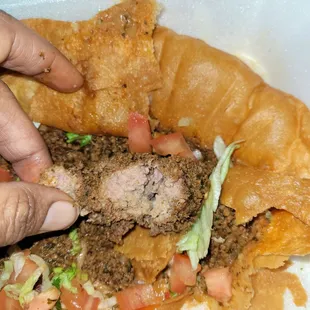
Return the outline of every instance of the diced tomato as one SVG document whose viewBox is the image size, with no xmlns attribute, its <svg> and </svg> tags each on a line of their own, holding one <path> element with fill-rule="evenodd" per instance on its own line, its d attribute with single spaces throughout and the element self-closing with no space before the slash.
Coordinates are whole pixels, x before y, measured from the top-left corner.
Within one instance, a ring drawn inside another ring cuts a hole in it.
<svg viewBox="0 0 310 310">
<path fill-rule="evenodd" d="M 39 310 L 37 309 L 44 310 L 48 310 L 53 309 L 58 299 L 59 299 L 60 293 L 58 289 L 54 287 L 53 287 L 48 290 L 42 293 L 41 293 L 35 297 L 34 298 L 25 309 L 30 310 Z"/>
<path fill-rule="evenodd" d="M 3 290 L 1 291 L 0 292 L 0 303 L 1 309 L 10 310 L 22 310 L 22 308 L 17 300 L 7 297 L 7 296 L 4 290 Z"/>
<path fill-rule="evenodd" d="M 151 142 L 152 147 L 153 145 L 154 150 L 157 154 L 165 156 L 168 155 L 178 155 L 182 157 L 190 158 L 195 159 L 195 157 L 189 146 L 181 133 L 171 133 L 173 134 L 163 135 L 154 139 Z"/>
<path fill-rule="evenodd" d="M 169 280 L 170 284 L 170 288 L 172 292 L 180 294 L 184 293 L 186 289 L 186 285 L 184 283 L 180 278 L 176 272 L 171 272 L 171 274 Z"/>
<path fill-rule="evenodd" d="M 97 310 L 100 302 L 99 298 L 95 298 L 91 296 L 89 296 L 85 290 L 82 287 L 75 279 L 72 283 L 73 286 L 77 288 L 77 293 L 75 294 L 64 288 L 61 288 L 61 300 L 67 310 L 75 310 L 79 309 L 84 310 Z"/>
<path fill-rule="evenodd" d="M 13 178 L 9 171 L 8 171 L 5 169 L 1 167 L 0 168 L 0 182 L 9 182 L 13 180 Z"/>
<path fill-rule="evenodd" d="M 76 294 L 75 294 L 68 290 L 64 288 L 61 288 L 61 300 L 65 307 L 69 310 L 83 309 L 83 305 L 87 302 L 88 298 L 88 295 L 86 291 L 82 289 L 82 288 L 79 284 L 74 281 L 73 282 L 73 286 L 77 288 L 78 290 Z"/>
<path fill-rule="evenodd" d="M 151 285 L 145 285 L 137 285 L 126 289 L 122 291 L 117 293 L 116 296 L 120 310 L 135 310 L 152 305 L 158 304 L 162 301 L 162 297 L 161 297 L 156 293 Z"/>
<path fill-rule="evenodd" d="M 196 280 L 197 274 L 201 269 L 200 264 L 196 270 L 193 270 L 191 264 L 190 260 L 187 255 L 179 254 L 175 254 L 173 258 L 171 269 L 170 278 L 169 277 L 170 287 L 171 291 L 181 294 L 184 292 L 187 286 L 193 286 L 196 284 Z"/>
<path fill-rule="evenodd" d="M 128 125 L 128 140 L 130 152 L 135 153 L 151 153 L 151 145 L 150 145 L 152 137 L 151 132 L 150 125 L 147 117 L 135 112 L 131 112 L 129 116 Z"/>
<path fill-rule="evenodd" d="M 38 267 L 38 265 L 34 262 L 28 258 L 26 257 L 24 266 L 23 267 L 23 268 L 15 280 L 15 272 L 13 272 L 10 278 L 9 282 L 10 284 L 17 283 L 25 283 L 25 282 L 34 272 Z"/>
<path fill-rule="evenodd" d="M 89 298 L 86 303 L 83 307 L 84 310 L 97 310 L 100 302 L 99 298 L 95 298 L 91 296 L 89 296 Z"/>
<path fill-rule="evenodd" d="M 229 268 L 213 268 L 215 269 L 210 269 L 203 272 L 202 273 L 205 279 L 206 285 L 207 285 L 208 295 L 214 297 L 217 301 L 222 302 L 228 302 L 232 295 L 232 276 L 229 270 Z"/>
</svg>

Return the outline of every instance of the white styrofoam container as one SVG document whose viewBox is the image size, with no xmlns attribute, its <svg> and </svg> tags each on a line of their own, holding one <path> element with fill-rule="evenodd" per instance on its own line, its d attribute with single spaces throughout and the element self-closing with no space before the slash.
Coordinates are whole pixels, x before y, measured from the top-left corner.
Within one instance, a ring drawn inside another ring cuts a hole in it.
<svg viewBox="0 0 310 310">
<path fill-rule="evenodd" d="M 310 108 L 310 0 L 157 0 L 164 6 L 159 19 L 160 24 L 171 28 L 178 32 L 199 38 L 216 47 L 236 55 L 242 55 L 250 58 L 255 67 L 271 85 L 294 95 L 306 103 Z M 98 11 L 106 8 L 116 3 L 116 0 L 0 0 L 0 9 L 4 10 L 18 18 L 41 17 L 65 20 L 75 20 L 88 19 Z M 293 258 L 294 264 L 289 270 L 299 275 L 303 285 L 310 293 L 310 257 L 303 258 Z M 287 292 L 285 298 L 285 309 L 300 309 L 294 305 L 291 294 Z M 310 301 L 304 309 L 310 309 Z"/>
</svg>

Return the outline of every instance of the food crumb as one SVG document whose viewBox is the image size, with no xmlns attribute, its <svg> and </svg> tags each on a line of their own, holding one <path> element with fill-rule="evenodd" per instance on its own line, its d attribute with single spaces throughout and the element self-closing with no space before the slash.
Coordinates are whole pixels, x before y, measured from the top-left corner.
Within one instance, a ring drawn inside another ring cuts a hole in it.
<svg viewBox="0 0 310 310">
<path fill-rule="evenodd" d="M 49 67 L 44 69 L 44 73 L 50 73 L 51 72 L 51 68 Z"/>
<path fill-rule="evenodd" d="M 45 60 L 45 54 L 42 50 L 39 54 L 40 57 L 44 60 Z"/>
</svg>

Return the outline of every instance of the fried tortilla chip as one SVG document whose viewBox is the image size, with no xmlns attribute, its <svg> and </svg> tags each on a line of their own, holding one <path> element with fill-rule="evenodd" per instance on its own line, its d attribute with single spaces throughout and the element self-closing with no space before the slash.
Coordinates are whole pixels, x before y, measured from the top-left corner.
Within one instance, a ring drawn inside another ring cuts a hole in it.
<svg viewBox="0 0 310 310">
<path fill-rule="evenodd" d="M 180 238 L 180 235 L 176 234 L 159 235 L 155 237 L 150 237 L 149 230 L 137 226 L 134 230 L 125 237 L 123 245 L 120 246 L 116 246 L 116 250 L 120 252 L 131 259 L 135 270 L 136 276 L 138 279 L 150 283 L 154 282 L 157 276 L 167 265 L 176 251 L 176 244 Z"/>
<path fill-rule="evenodd" d="M 126 135 L 128 115 L 130 111 L 135 111 L 148 116 L 149 104 L 147 93 L 161 86 L 160 72 L 159 67 L 154 55 L 152 36 L 156 21 L 157 9 L 155 1 L 151 0 L 142 0 L 124 2 L 98 14 L 92 19 L 75 23 L 40 19 L 25 20 L 24 23 L 54 44 L 79 70 L 85 77 L 85 86 L 79 91 L 73 94 L 63 94 L 52 90 L 28 78 L 14 75 L 7 75 L 2 78 L 12 90 L 24 109 L 33 120 L 44 124 L 79 133 Z M 44 50 L 42 54 L 44 58 Z"/>
<path fill-rule="evenodd" d="M 286 172 L 297 175 L 303 178 L 310 178 L 310 141 L 309 137 L 310 129 L 310 113 L 307 107 L 297 99 L 290 95 L 265 85 L 260 86 L 262 87 L 257 87 L 250 98 L 251 109 L 236 133 L 233 138 L 235 140 L 244 140 L 242 147 L 235 153 L 235 157 L 240 162 L 255 167 L 280 172 Z"/>
<path fill-rule="evenodd" d="M 156 310 L 181 310 L 179 309 L 186 310 L 210 310 L 217 310 L 221 309 L 221 307 L 216 300 L 215 300 L 211 297 L 203 293 L 199 290 L 195 289 L 193 293 L 188 296 L 185 296 L 182 298 L 177 297 L 170 300 L 168 300 L 162 305 L 158 307 L 156 307 Z"/>
<path fill-rule="evenodd" d="M 307 300 L 307 295 L 298 277 L 292 273 L 286 272 L 283 269 L 271 270 L 264 269 L 259 271 L 258 273 L 253 276 L 253 286 L 255 293 L 253 300 L 252 300 L 250 309 L 255 310 L 263 310 L 267 309 L 278 310 L 283 310 L 284 303 L 283 296 L 286 289 L 290 290 L 293 296 L 294 302 L 298 307 L 305 307 Z"/>
<path fill-rule="evenodd" d="M 299 220 L 293 216 L 289 213 L 284 211 L 272 211 L 271 223 L 269 224 L 267 229 L 256 248 L 257 253 L 261 255 L 297 255 L 302 256 L 306 255 L 310 253 L 310 227 Z"/>
<path fill-rule="evenodd" d="M 270 87 L 246 65 L 237 58 L 214 48 L 202 41 L 185 36 L 179 35 L 168 29 L 158 27 L 154 34 L 155 53 L 159 61 L 163 77 L 163 87 L 153 92 L 151 110 L 153 116 L 157 118 L 164 129 L 172 129 L 178 131 L 182 131 L 186 136 L 198 138 L 203 146 L 211 148 L 216 136 L 220 135 L 227 144 L 237 140 L 244 140 L 242 147 L 235 153 L 235 157 L 239 163 L 263 169 L 285 172 L 297 175 L 303 178 L 310 178 L 310 113 L 307 107 L 299 100 L 283 92 Z"/>
<path fill-rule="evenodd" d="M 310 227 L 302 222 L 286 211 L 273 211 L 269 225 L 258 242 L 247 246 L 234 263 L 231 268 L 233 276 L 233 296 L 230 302 L 225 305 L 225 309 L 249 309 L 256 291 L 260 292 L 262 285 L 258 283 L 253 283 L 253 277 L 260 269 L 265 268 L 276 269 L 284 265 L 285 261 L 292 255 L 306 255 L 310 253 L 309 239 L 310 237 Z"/>
<path fill-rule="evenodd" d="M 24 109 L 32 119 L 46 125 L 60 128 L 66 131 L 80 133 L 95 133 L 99 134 L 106 133 L 123 136 L 127 134 L 127 124 L 130 111 L 139 111 L 139 114 L 148 115 L 148 107 L 149 103 L 147 94 L 138 90 L 127 88 L 110 88 L 97 91 L 91 93 L 84 88 L 72 94 L 60 93 L 23 77 L 19 77 L 7 76 L 5 79 Z"/>
<path fill-rule="evenodd" d="M 255 87 L 263 83 L 262 79 L 254 73 L 240 60 L 224 52 L 214 48 L 199 40 L 179 35 L 172 31 L 165 28 L 158 27 L 154 34 L 155 53 L 159 61 L 164 83 L 164 86 L 152 94 L 152 100 L 151 111 L 154 116 L 159 119 L 162 126 L 182 132 L 188 136 L 199 138 L 202 144 L 212 149 L 215 136 L 220 135 L 226 142 L 230 142 L 250 110 L 249 99 Z M 178 126 L 180 120 L 187 119 L 191 125 L 184 127 Z"/>
<path fill-rule="evenodd" d="M 240 165 L 236 165 L 230 169 L 223 187 L 221 198 L 223 204 L 236 210 L 236 222 L 239 224 L 247 222 L 259 214 L 271 208 L 283 209 L 293 214 L 304 222 L 310 225 L 310 180 L 300 178 L 279 173 L 248 167 L 244 167 Z"/>
</svg>

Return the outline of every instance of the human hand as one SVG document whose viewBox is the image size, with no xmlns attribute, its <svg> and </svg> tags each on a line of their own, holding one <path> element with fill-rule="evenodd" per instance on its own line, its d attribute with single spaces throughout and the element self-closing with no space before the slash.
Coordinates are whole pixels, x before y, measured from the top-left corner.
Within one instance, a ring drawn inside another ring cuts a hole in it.
<svg viewBox="0 0 310 310">
<path fill-rule="evenodd" d="M 41 136 L 27 116 L 20 107 L 16 99 L 5 84 L 0 79 L 0 154 L 13 165 L 15 171 L 23 182 L 0 183 L 0 246 L 13 244 L 27 236 L 44 232 L 65 229 L 74 223 L 78 215 L 78 210 L 73 207 L 70 197 L 59 190 L 28 182 L 38 182 L 41 172 L 53 164 L 47 148 Z M 4 68 L 19 72 L 30 76 L 54 89 L 65 92 L 72 92 L 79 89 L 83 83 L 82 76 L 72 65 L 56 48 L 12 17 L 0 10 L 0 66 Z"/>
</svg>

